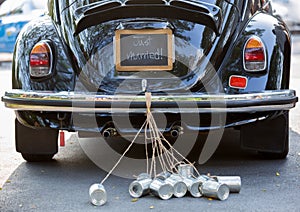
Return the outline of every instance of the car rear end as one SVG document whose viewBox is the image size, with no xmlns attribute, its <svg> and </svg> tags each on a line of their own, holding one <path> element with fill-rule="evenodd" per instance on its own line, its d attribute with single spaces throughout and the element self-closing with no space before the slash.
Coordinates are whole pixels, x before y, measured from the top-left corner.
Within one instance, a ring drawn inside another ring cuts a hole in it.
<svg viewBox="0 0 300 212">
<path fill-rule="evenodd" d="M 146 107 L 145 91 L 152 94 L 151 105 L 152 111 L 158 118 L 162 117 L 158 127 L 168 135 L 179 135 L 190 132 L 208 131 L 233 127 L 240 128 L 243 147 L 279 153 L 286 151 L 286 140 L 273 142 L 277 135 L 272 136 L 267 128 L 268 140 L 263 136 L 255 142 L 247 138 L 257 129 L 250 124 L 264 123 L 259 126 L 261 134 L 266 130 L 264 120 L 273 120 L 278 129 L 278 133 L 286 135 L 288 127 L 286 111 L 295 106 L 297 99 L 294 91 L 289 89 L 290 38 L 288 32 L 282 22 L 271 15 L 267 5 L 260 5 L 260 10 L 254 9 L 257 5 L 247 1 L 193 1 L 175 0 L 171 1 L 151 0 L 116 1 L 64 2 L 52 1 L 50 14 L 53 20 L 43 19 L 44 26 L 37 26 L 41 32 L 38 37 L 30 41 L 20 40 L 19 49 L 27 45 L 31 46 L 27 61 L 17 62 L 20 54 L 16 54 L 14 69 L 14 90 L 6 93 L 3 99 L 8 107 L 16 109 L 19 121 L 28 126 L 76 131 L 83 137 L 98 135 L 120 136 L 135 135 L 145 119 Z M 34 35 L 35 31 L 28 28 L 27 36 Z"/>
</svg>

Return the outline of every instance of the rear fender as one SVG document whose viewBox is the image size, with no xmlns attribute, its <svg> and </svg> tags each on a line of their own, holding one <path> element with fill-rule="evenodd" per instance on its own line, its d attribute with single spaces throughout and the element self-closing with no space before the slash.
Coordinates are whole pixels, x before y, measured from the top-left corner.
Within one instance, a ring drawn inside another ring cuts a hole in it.
<svg viewBox="0 0 300 212">
<path fill-rule="evenodd" d="M 13 70 L 12 79 L 12 89 L 33 90 L 60 91 L 73 91 L 75 86 L 75 81 L 76 77 L 71 64 L 65 47 L 61 41 L 57 31 L 53 22 L 49 16 L 45 16 L 37 20 L 28 23 L 21 31 L 17 39 L 13 59 L 12 72 Z M 35 44 L 42 40 L 49 40 L 52 45 L 54 57 L 53 72 L 52 76 L 44 79 L 36 80 L 31 78 L 29 72 L 29 59 L 31 50 Z M 54 117 L 51 122 L 47 117 L 47 115 L 39 112 L 21 111 L 17 111 L 16 114 L 19 121 L 26 126 L 35 128 L 39 127 L 56 128 L 67 126 L 71 118 L 68 114 L 63 124 L 58 124 L 61 123 L 57 119 L 57 113 L 50 114 L 50 117 Z"/>
<path fill-rule="evenodd" d="M 59 37 L 56 29 L 52 21 L 49 16 L 45 16 L 41 18 L 28 23 L 22 30 L 18 36 L 16 44 L 14 53 L 12 70 L 13 72 L 13 89 L 34 90 L 66 91 L 75 89 L 74 88 L 75 75 L 71 65 L 70 61 L 63 45 Z M 30 78 L 29 69 L 29 61 L 30 53 L 34 45 L 42 40 L 48 40 L 50 41 L 54 56 L 53 75 L 49 78 L 37 80 Z"/>
<path fill-rule="evenodd" d="M 289 89 L 290 58 L 291 56 L 291 45 L 290 34 L 288 30 L 281 20 L 274 17 L 267 13 L 259 12 L 250 19 L 246 25 L 243 31 L 239 36 L 233 49 L 224 61 L 226 61 L 226 64 L 222 70 L 221 77 L 226 93 L 237 93 L 256 92 L 266 90 L 272 90 Z M 243 51 L 245 43 L 253 35 L 260 37 L 266 48 L 266 53 L 267 65 L 265 70 L 253 73 L 245 71 L 243 65 Z M 248 81 L 247 87 L 243 89 L 230 88 L 229 83 L 229 78 L 233 75 L 238 75 L 247 77 Z"/>
</svg>

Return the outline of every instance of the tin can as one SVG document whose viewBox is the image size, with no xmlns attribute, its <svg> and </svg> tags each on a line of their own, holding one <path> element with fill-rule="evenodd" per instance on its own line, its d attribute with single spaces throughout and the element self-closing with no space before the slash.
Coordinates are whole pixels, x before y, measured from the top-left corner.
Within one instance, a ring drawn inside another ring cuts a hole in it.
<svg viewBox="0 0 300 212">
<path fill-rule="evenodd" d="M 158 178 L 155 178 L 150 185 L 150 190 L 152 194 L 159 197 L 164 200 L 170 199 L 174 193 L 174 189 L 173 186 Z"/>
<path fill-rule="evenodd" d="M 214 179 L 218 182 L 222 184 L 226 184 L 229 188 L 230 192 L 235 193 L 239 193 L 241 189 L 241 178 L 238 176 L 214 176 L 213 179 Z"/>
<path fill-rule="evenodd" d="M 150 179 L 151 179 L 151 176 L 147 173 L 142 173 L 138 175 L 137 180 Z"/>
<path fill-rule="evenodd" d="M 194 169 L 192 165 L 188 164 L 181 164 L 179 165 L 178 166 L 178 174 L 185 178 L 191 178 L 194 174 Z"/>
<path fill-rule="evenodd" d="M 225 184 L 223 184 L 213 180 L 206 180 L 200 187 L 200 191 L 203 196 L 208 197 L 209 197 L 221 200 L 225 200 L 228 198 L 229 194 L 229 187 Z"/>
<path fill-rule="evenodd" d="M 132 197 L 137 198 L 138 198 L 150 193 L 150 185 L 152 181 L 153 180 L 149 177 L 150 178 L 141 178 L 134 181 L 129 185 L 129 192 Z"/>
<path fill-rule="evenodd" d="M 183 182 L 183 178 L 176 174 L 172 174 L 170 177 L 165 180 L 165 182 L 171 184 L 173 186 L 174 190 L 174 196 L 178 198 L 180 198 L 186 195 L 187 191 L 187 187 L 185 183 Z"/>
<path fill-rule="evenodd" d="M 205 175 L 201 175 L 195 179 L 199 180 L 201 185 L 200 186 L 205 182 L 208 180 L 209 180 L 211 179 L 207 176 Z"/>
<path fill-rule="evenodd" d="M 202 184 L 202 181 L 201 180 L 196 178 L 191 178 L 192 177 L 188 178 L 184 178 L 184 180 L 183 180 L 187 187 L 190 194 L 194 197 L 201 197 L 202 195 L 199 189 L 199 188 Z"/>
<path fill-rule="evenodd" d="M 157 175 L 156 178 L 163 180 L 165 180 L 171 176 L 171 173 L 167 171 L 166 172 L 162 172 Z"/>
<path fill-rule="evenodd" d="M 101 184 L 94 184 L 90 186 L 89 192 L 90 200 L 93 205 L 98 206 L 104 205 L 107 201 L 107 194 L 105 189 L 103 185 Z"/>
<path fill-rule="evenodd" d="M 211 180 L 212 178 L 207 175 L 201 175 L 202 179 L 205 179 L 205 182 L 207 180 Z"/>
</svg>

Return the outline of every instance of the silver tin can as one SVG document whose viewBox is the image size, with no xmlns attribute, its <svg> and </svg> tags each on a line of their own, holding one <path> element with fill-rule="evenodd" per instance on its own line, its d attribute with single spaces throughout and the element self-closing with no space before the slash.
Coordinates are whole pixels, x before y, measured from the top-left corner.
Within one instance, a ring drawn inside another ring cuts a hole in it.
<svg viewBox="0 0 300 212">
<path fill-rule="evenodd" d="M 188 190 L 186 185 L 183 181 L 183 178 L 176 174 L 172 174 L 170 177 L 165 180 L 165 182 L 171 184 L 173 186 L 174 190 L 174 196 L 178 198 L 180 198 L 186 195 L 187 191 Z"/>
<path fill-rule="evenodd" d="M 229 188 L 230 192 L 237 193 L 239 193 L 241 189 L 241 178 L 238 176 L 214 176 L 213 179 L 214 179 L 218 182 L 222 184 L 226 184 Z"/>
<path fill-rule="evenodd" d="M 174 189 L 173 186 L 168 183 L 167 183 L 160 179 L 156 178 L 155 178 L 150 185 L 150 190 L 152 194 L 159 197 L 164 200 L 170 199 L 174 193 Z"/>
<path fill-rule="evenodd" d="M 151 179 L 151 176 L 147 173 L 142 173 L 138 175 L 137 180 L 150 179 Z"/>
<path fill-rule="evenodd" d="M 205 182 L 208 180 L 210 180 L 210 178 L 209 177 L 205 175 L 202 175 L 196 178 L 196 179 L 200 181 L 200 186 Z"/>
<path fill-rule="evenodd" d="M 166 172 L 162 172 L 157 175 L 156 178 L 163 180 L 165 180 L 171 176 L 171 173 L 167 171 Z"/>
<path fill-rule="evenodd" d="M 207 175 L 201 175 L 202 179 L 209 180 L 213 179 Z"/>
<path fill-rule="evenodd" d="M 226 184 L 222 184 L 213 180 L 208 180 L 204 182 L 200 187 L 201 194 L 206 197 L 209 197 L 221 200 L 225 200 L 228 198 L 229 194 L 229 188 Z"/>
<path fill-rule="evenodd" d="M 189 178 L 193 176 L 194 174 L 194 169 L 192 165 L 188 164 L 181 164 L 177 166 L 178 170 L 178 174 L 185 178 Z"/>
<path fill-rule="evenodd" d="M 199 189 L 200 185 L 201 187 L 202 182 L 201 180 L 193 178 L 189 177 L 191 178 L 184 178 L 184 182 L 186 185 L 190 194 L 194 197 L 201 197 L 202 195 Z"/>
<path fill-rule="evenodd" d="M 103 185 L 101 184 L 94 184 L 90 186 L 89 192 L 90 200 L 93 205 L 98 206 L 104 205 L 107 201 L 107 194 L 105 189 Z"/>
<path fill-rule="evenodd" d="M 132 182 L 129 186 L 129 191 L 130 195 L 134 198 L 138 198 L 148 194 L 150 193 L 150 185 L 152 181 L 152 179 L 150 178 L 146 178 L 142 179 L 139 179 Z"/>
</svg>

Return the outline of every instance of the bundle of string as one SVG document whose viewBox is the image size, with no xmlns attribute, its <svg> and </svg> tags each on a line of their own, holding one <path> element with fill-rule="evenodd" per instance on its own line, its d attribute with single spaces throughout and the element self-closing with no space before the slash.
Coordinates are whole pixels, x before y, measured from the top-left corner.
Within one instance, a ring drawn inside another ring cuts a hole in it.
<svg viewBox="0 0 300 212">
<path fill-rule="evenodd" d="M 162 132 L 158 128 L 155 120 L 151 111 L 151 93 L 147 92 L 146 91 L 145 95 L 147 111 L 146 114 L 146 119 L 142 126 L 137 133 L 127 148 L 116 163 L 101 182 L 102 185 L 108 178 L 119 164 L 128 151 L 129 151 L 134 143 L 137 139 L 143 130 L 144 131 L 145 143 L 145 151 L 147 164 L 146 171 L 151 177 L 157 177 L 157 168 L 158 170 L 156 159 L 157 154 L 158 161 L 163 172 L 178 173 L 177 165 L 182 164 L 188 164 L 193 167 L 194 170 L 197 175 L 200 176 L 199 172 L 197 170 L 191 162 L 183 156 L 180 152 L 176 150 L 170 142 L 164 137 Z M 150 163 L 149 162 L 148 143 L 152 143 L 152 155 Z"/>
</svg>

